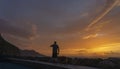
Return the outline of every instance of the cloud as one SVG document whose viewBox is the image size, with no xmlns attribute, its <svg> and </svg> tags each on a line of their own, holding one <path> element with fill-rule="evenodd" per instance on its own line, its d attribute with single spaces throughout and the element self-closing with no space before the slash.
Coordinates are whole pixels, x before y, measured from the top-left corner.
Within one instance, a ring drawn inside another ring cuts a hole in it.
<svg viewBox="0 0 120 69">
<path fill-rule="evenodd" d="M 86 49 L 80 49 L 76 52 L 78 53 L 81 54 L 84 53 L 82 54 L 88 53 L 88 50 Z"/>
<path fill-rule="evenodd" d="M 83 37 L 83 39 L 87 39 L 94 38 L 98 36 L 98 34 L 90 34 L 90 35 Z"/>
<path fill-rule="evenodd" d="M 85 31 L 83 34 L 82 39 L 87 39 L 99 37 L 106 35 L 104 34 L 99 32 L 104 28 L 105 24 L 106 26 L 109 22 L 110 24 L 112 20 L 105 20 L 107 21 L 104 20 L 102 21 L 101 22 L 97 24 L 88 31 Z"/>
<path fill-rule="evenodd" d="M 32 40 L 39 37 L 37 25 L 36 24 L 32 24 L 31 27 L 31 37 L 30 35 L 29 39 Z"/>
<path fill-rule="evenodd" d="M 118 5 L 116 6 L 120 6 L 120 0 L 118 1 Z"/>
<path fill-rule="evenodd" d="M 89 57 L 87 56 L 92 57 L 109 57 L 109 56 L 113 57 L 111 56 L 116 57 L 120 57 L 120 51 L 119 53 L 120 47 L 120 45 L 119 47 L 120 43 L 112 43 L 110 44 L 102 45 L 98 47 L 90 48 L 80 49 L 76 49 L 76 50 L 72 49 L 75 51 L 77 50 L 77 55 L 78 54 L 81 56 L 86 56 Z"/>
<path fill-rule="evenodd" d="M 32 42 L 27 44 L 28 49 L 30 45 L 31 49 L 32 48 L 41 52 L 46 49 L 48 53 L 51 50 L 46 46 L 49 46 L 51 40 L 52 41 L 56 40 L 60 43 L 61 43 L 60 48 L 64 49 L 64 52 L 67 54 L 72 52 L 72 54 L 76 54 L 76 51 L 80 52 L 78 53 L 83 53 L 87 52 L 88 54 L 86 56 L 89 54 L 88 51 L 91 49 L 80 50 L 82 48 L 84 48 L 95 47 L 104 42 L 109 42 L 109 40 L 113 40 L 113 42 L 114 42 L 113 38 L 107 39 L 108 35 L 107 37 L 103 36 L 106 32 L 106 28 L 103 29 L 103 25 L 104 27 L 106 23 L 104 22 L 96 23 L 99 22 L 101 20 L 102 22 L 101 18 L 104 17 L 107 12 L 111 10 L 113 3 L 115 3 L 116 2 L 112 0 L 99 0 L 101 1 L 93 0 L 49 0 L 17 0 L 13 2 L 10 0 L 8 3 L 8 0 L 4 1 L 6 2 L 1 2 L 1 4 L 0 8 L 2 11 L 3 12 L 0 11 L 0 17 L 6 19 L 8 19 L 8 21 L 4 20 L 6 22 L 1 22 L 0 25 L 0 32 L 2 33 L 9 34 L 15 36 L 14 42 L 12 43 L 16 43 L 19 42 L 19 44 L 15 44 L 22 48 L 26 45 L 26 43 L 21 41 L 27 40 L 26 41 Z M 86 32 L 81 31 L 89 24 L 89 22 L 99 13 L 101 13 L 100 18 L 98 15 L 98 20 L 96 16 L 96 18 L 97 20 L 93 22 L 95 24 L 91 24 L 90 30 Z M 116 26 L 113 27 L 113 25 L 111 26 L 107 24 L 108 26 L 108 28 L 107 29 L 113 33 L 116 29 L 113 30 Z M 65 48 L 78 48 L 80 49 L 78 50 L 67 50 Z M 28 21 L 32 23 L 26 24 L 26 23 Z M 107 1 L 106 5 L 105 6 L 104 3 L 106 1 Z M 119 20 L 116 25 L 119 26 L 118 24 Z M 26 38 L 24 39 L 19 39 L 20 38 Z M 107 34 L 110 36 L 113 36 L 109 34 Z M 18 41 L 17 42 L 17 38 L 18 36 Z M 13 39 L 12 37 L 9 39 Z M 112 29 L 112 31 L 110 30 L 109 29 Z M 65 52 L 68 51 L 68 53 Z M 107 19 L 110 20 L 112 19 Z M 102 12 L 101 10 L 102 8 Z"/>
<path fill-rule="evenodd" d="M 116 52 L 110 51 L 111 52 L 106 52 L 103 54 L 110 55 L 120 55 L 120 52 Z"/>
<path fill-rule="evenodd" d="M 99 17 L 97 17 L 90 23 L 86 29 L 87 30 L 91 29 L 91 27 L 101 20 L 104 16 L 110 12 L 117 4 L 118 6 L 119 0 L 107 0 L 105 8 L 102 13 L 97 16 Z"/>
<path fill-rule="evenodd" d="M 29 38 L 35 36 L 37 31 L 36 26 L 33 25 L 31 28 L 33 30 L 29 31 L 25 30 L 24 28 L 20 28 L 10 24 L 12 24 L 12 23 L 6 20 L 0 19 L 0 33 L 8 34 L 20 37 Z"/>
<path fill-rule="evenodd" d="M 89 16 L 89 13 L 87 12 L 84 13 L 83 14 L 82 12 L 81 17 L 85 17 Z"/>
</svg>

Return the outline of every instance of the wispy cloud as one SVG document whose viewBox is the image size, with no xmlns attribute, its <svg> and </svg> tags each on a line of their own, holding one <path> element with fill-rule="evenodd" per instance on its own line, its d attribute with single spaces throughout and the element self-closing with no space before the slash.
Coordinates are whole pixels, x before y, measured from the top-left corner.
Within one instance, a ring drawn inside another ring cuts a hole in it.
<svg viewBox="0 0 120 69">
<path fill-rule="evenodd" d="M 37 25 L 36 24 L 32 24 L 31 27 L 31 35 L 30 39 L 32 40 L 38 37 L 39 37 Z"/>
<path fill-rule="evenodd" d="M 120 0 L 118 1 L 118 5 L 116 6 L 120 6 Z"/>
<path fill-rule="evenodd" d="M 12 23 L 6 20 L 0 19 L 0 33 L 8 34 L 20 37 L 27 38 L 32 38 L 36 36 L 37 36 L 37 29 L 36 25 L 32 24 L 31 26 L 31 30 L 26 30 L 22 28 L 17 27 L 13 25 L 10 24 Z"/>
<path fill-rule="evenodd" d="M 97 24 L 93 27 L 90 27 L 92 28 L 88 31 L 84 31 L 84 33 L 82 34 L 84 34 L 82 38 L 83 39 L 87 39 L 99 37 L 104 36 L 104 34 L 102 33 L 98 33 L 100 32 L 102 28 L 105 28 L 103 27 L 109 23 L 111 23 L 111 20 L 105 20 L 107 21 L 103 21 Z"/>
<path fill-rule="evenodd" d="M 99 21 L 108 13 L 116 6 L 118 5 L 119 1 L 120 0 L 107 0 L 105 8 L 102 13 L 97 16 L 99 17 L 97 17 L 90 23 L 86 29 L 87 30 L 91 29 L 91 27 L 97 23 Z"/>
<path fill-rule="evenodd" d="M 87 36 L 83 37 L 83 39 L 85 39 L 94 38 L 98 36 L 97 32 L 96 34 L 91 34 Z"/>
</svg>

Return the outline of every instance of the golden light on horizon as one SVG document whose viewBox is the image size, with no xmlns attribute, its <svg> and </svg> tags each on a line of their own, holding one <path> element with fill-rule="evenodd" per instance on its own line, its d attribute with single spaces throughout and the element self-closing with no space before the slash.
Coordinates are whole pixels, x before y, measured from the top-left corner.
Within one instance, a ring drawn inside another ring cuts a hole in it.
<svg viewBox="0 0 120 69">
<path fill-rule="evenodd" d="M 73 49 L 75 48 L 71 49 L 65 49 L 61 51 L 61 54 L 65 55 L 68 54 L 72 56 L 78 56 L 91 57 L 108 57 L 108 55 L 116 55 L 115 53 L 120 53 L 119 51 L 120 47 L 120 43 L 110 43 L 112 44 L 107 44 L 101 45 L 97 47 L 89 48 L 79 48 L 75 49 L 77 48 Z M 67 54 L 66 52 L 67 50 Z M 117 55 L 117 56 L 118 56 L 119 55 Z"/>
</svg>

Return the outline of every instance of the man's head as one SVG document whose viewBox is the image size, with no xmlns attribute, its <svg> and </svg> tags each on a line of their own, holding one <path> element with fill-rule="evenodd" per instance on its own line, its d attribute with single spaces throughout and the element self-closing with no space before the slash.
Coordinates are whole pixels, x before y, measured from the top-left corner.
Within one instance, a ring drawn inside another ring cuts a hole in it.
<svg viewBox="0 0 120 69">
<path fill-rule="evenodd" d="M 55 42 L 54 40 L 54 44 L 57 44 L 56 40 Z"/>
</svg>

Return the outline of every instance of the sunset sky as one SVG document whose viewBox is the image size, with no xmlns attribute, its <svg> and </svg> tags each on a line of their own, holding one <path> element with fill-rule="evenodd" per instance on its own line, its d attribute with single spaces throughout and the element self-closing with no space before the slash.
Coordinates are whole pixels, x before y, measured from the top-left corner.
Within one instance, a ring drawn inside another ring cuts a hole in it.
<svg viewBox="0 0 120 69">
<path fill-rule="evenodd" d="M 120 57 L 120 0 L 0 0 L 0 31 L 5 39 L 15 45 L 21 49 L 30 49 L 35 50 L 40 53 L 43 54 L 51 56 L 51 50 L 50 45 L 55 41 L 57 41 L 59 46 L 60 46 L 60 55 L 62 56 L 66 56 L 87 57 Z"/>
</svg>

